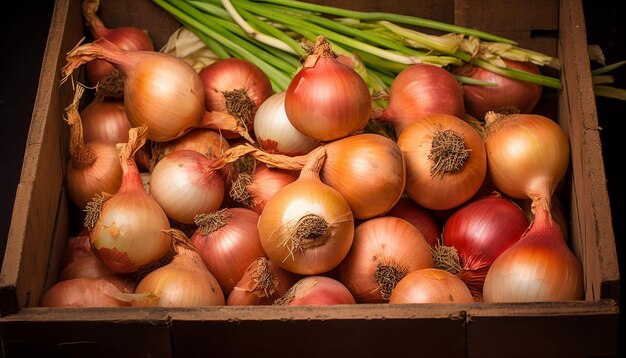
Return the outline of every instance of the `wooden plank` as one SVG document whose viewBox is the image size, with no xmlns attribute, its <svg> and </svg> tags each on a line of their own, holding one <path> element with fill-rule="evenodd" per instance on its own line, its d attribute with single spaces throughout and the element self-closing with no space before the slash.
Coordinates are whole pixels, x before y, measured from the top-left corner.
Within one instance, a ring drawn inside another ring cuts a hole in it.
<svg viewBox="0 0 626 358">
<path fill-rule="evenodd" d="M 161 310 L 156 310 L 93 309 L 66 309 L 32 308 L 3 319 L 0 323 L 0 331 L 2 335 L 3 352 L 6 357 L 25 357 L 46 356 L 69 357 L 171 357 L 171 347 L 168 316 Z"/>
<path fill-rule="evenodd" d="M 617 314 L 619 309 L 616 302 L 611 299 L 594 302 L 548 303 L 526 304 L 491 304 L 488 310 L 469 311 L 467 327 L 467 357 L 491 357 L 495 358 L 532 357 L 617 357 L 619 319 Z"/>
<path fill-rule="evenodd" d="M 208 352 L 216 356 L 276 356 L 321 357 L 413 357 L 417 356 L 438 357 L 464 357 L 465 345 L 465 314 L 461 305 L 363 305 L 353 305 L 294 307 L 235 307 L 193 310 L 176 310 L 171 312 L 173 353 L 175 357 L 200 356 Z"/>
</svg>

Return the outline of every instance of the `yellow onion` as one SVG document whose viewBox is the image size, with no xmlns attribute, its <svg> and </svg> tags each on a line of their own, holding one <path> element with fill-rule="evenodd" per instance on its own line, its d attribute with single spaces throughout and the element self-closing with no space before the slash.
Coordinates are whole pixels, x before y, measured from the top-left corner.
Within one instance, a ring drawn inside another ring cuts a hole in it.
<svg viewBox="0 0 626 358">
<path fill-rule="evenodd" d="M 42 297 L 40 306 L 45 307 L 125 307 L 130 306 L 129 301 L 125 295 L 132 293 L 135 287 L 134 283 L 115 276 L 108 275 L 94 278 L 92 277 L 83 277 L 64 280 L 56 283 L 47 290 Z"/>
<path fill-rule="evenodd" d="M 354 237 L 354 219 L 350 206 L 337 190 L 321 182 L 319 173 L 325 157 L 325 147 L 321 146 L 315 149 L 307 164 L 301 171 L 297 180 L 283 187 L 268 201 L 259 219 L 258 229 L 263 247 L 269 259 L 288 271 L 305 275 L 313 275 L 326 272 L 336 267 L 347 255 Z"/>
<path fill-rule="evenodd" d="M 219 157 L 230 148 L 229 142 L 216 130 L 205 128 L 194 128 L 180 137 L 170 141 L 153 143 L 151 150 L 152 167 L 163 157 L 171 152 L 178 150 L 193 150 L 202 154 L 211 159 Z"/>
<path fill-rule="evenodd" d="M 147 126 L 142 126 L 130 130 L 128 143 L 119 145 L 120 159 L 123 171 L 122 183 L 120 189 L 114 194 L 108 194 L 95 197 L 93 201 L 88 204 L 85 225 L 90 231 L 90 242 L 95 254 L 112 270 L 119 273 L 126 273 L 137 272 L 145 266 L 155 263 L 166 255 L 171 245 L 170 237 L 161 230 L 170 229 L 169 219 L 157 202 L 147 193 L 133 158 L 136 151 L 146 142 Z"/>
<path fill-rule="evenodd" d="M 217 280 L 203 263 L 202 259 L 184 233 L 176 229 L 165 230 L 166 235 L 171 235 L 175 253 L 172 261 L 152 271 L 140 280 L 135 290 L 136 298 L 132 300 L 132 306 L 139 307 L 153 306 L 164 307 L 220 306 L 225 304 L 225 297 Z"/>
<path fill-rule="evenodd" d="M 482 186 L 487 172 L 487 161 L 484 144 L 481 136 L 472 126 L 460 118 L 446 114 L 431 114 L 420 119 L 407 126 L 399 137 L 397 142 L 405 156 L 407 169 L 406 193 L 410 198 L 423 207 L 433 210 L 446 210 L 459 206 L 474 196 Z"/>
<path fill-rule="evenodd" d="M 437 268 L 426 268 L 410 272 L 397 284 L 391 295 L 389 302 L 391 304 L 422 303 L 473 303 L 473 297 L 465 283 L 459 278 L 451 273 Z"/>
<path fill-rule="evenodd" d="M 321 305 L 352 304 L 356 303 L 350 291 L 340 282 L 330 277 L 318 275 L 305 276 L 299 280 L 282 296 L 275 301 L 273 305 L 286 306 Z"/>
</svg>

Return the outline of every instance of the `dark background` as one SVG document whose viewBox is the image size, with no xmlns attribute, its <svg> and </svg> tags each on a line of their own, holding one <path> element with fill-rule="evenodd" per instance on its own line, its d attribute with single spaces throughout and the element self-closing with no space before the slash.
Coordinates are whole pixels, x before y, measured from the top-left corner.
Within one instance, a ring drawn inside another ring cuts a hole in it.
<svg viewBox="0 0 626 358">
<path fill-rule="evenodd" d="M 26 140 L 38 83 L 42 58 L 47 38 L 54 1 L 48 0 L 41 0 L 36 2 L 23 1 L 13 2 L 11 11 L 6 10 L 0 11 L 2 31 L 0 37 L 1 64 L 0 81 L 0 265 L 2 261 L 11 215 L 16 187 L 19 179 Z M 621 146 L 624 142 L 622 132 L 626 115 L 626 102 L 597 97 L 597 108 L 607 181 L 619 262 L 625 262 L 625 251 L 623 239 L 626 226 L 624 218 L 624 191 L 623 187 L 626 183 L 623 166 L 624 160 L 619 157 L 625 153 Z M 612 63 L 626 59 L 626 50 L 624 38 L 626 31 L 623 18 L 626 12 L 605 4 L 599 6 L 597 1 L 583 0 L 589 44 L 598 44 L 604 51 L 607 63 Z M 626 88 L 626 66 L 613 72 L 616 79 L 615 86 Z M 625 344 L 620 342 L 620 353 L 626 353 Z M 624 265 L 620 265 L 620 277 L 624 277 Z M 620 312 L 625 307 L 623 298 L 620 303 Z M 624 324 L 620 324 L 620 330 L 624 336 Z M 619 321 L 624 322 L 622 314 Z"/>
</svg>

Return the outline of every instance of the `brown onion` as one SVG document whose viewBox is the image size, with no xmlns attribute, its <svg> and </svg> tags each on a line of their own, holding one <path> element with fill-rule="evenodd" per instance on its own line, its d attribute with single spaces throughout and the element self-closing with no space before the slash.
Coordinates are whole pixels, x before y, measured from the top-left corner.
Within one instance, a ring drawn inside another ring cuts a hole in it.
<svg viewBox="0 0 626 358">
<path fill-rule="evenodd" d="M 257 226 L 259 219 L 259 214 L 247 208 L 226 208 L 215 212 L 197 215 L 194 222 L 198 227 L 192 235 L 190 241 L 197 251 L 206 266 L 218 281 L 223 292 L 228 295 L 243 276 L 246 269 L 257 258 L 265 255 L 258 233 Z"/>
<path fill-rule="evenodd" d="M 326 272 L 337 266 L 347 255 L 354 237 L 354 217 L 347 202 L 338 191 L 320 181 L 319 173 L 325 157 L 325 146 L 315 148 L 307 164 L 301 171 L 297 180 L 283 187 L 268 200 L 259 220 L 258 229 L 263 247 L 269 259 L 288 271 L 306 275 L 314 275 Z"/>
<path fill-rule="evenodd" d="M 463 84 L 464 101 L 467 112 L 480 120 L 484 120 L 486 113 L 490 111 L 507 114 L 520 113 L 530 113 L 534 109 L 541 97 L 542 91 L 541 85 L 504 76 L 471 64 L 466 64 L 456 68 L 455 73 L 459 75 L 494 84 L 496 86 L 490 86 L 467 84 Z M 531 62 L 502 59 L 507 67 L 539 75 L 540 71 L 539 67 Z"/>
<path fill-rule="evenodd" d="M 386 215 L 398 217 L 407 221 L 414 225 L 422 234 L 431 247 L 434 247 L 438 244 L 441 233 L 441 228 L 431 210 L 422 207 L 411 199 L 407 197 L 402 197 Z"/>
<path fill-rule="evenodd" d="M 391 295 L 389 302 L 391 304 L 422 303 L 473 303 L 473 298 L 469 290 L 463 281 L 454 275 L 444 270 L 433 268 L 426 268 L 409 272 L 396 286 Z"/>
<path fill-rule="evenodd" d="M 378 119 L 392 124 L 395 130 L 396 136 L 400 135 L 409 124 L 416 121 L 425 116 L 433 114 L 448 114 L 456 117 L 463 118 L 465 112 L 462 86 L 450 72 L 444 68 L 429 64 L 414 64 L 401 71 L 394 79 L 390 87 L 389 104 Z"/>
<path fill-rule="evenodd" d="M 281 268 L 273 262 L 264 257 L 259 257 L 253 261 L 244 273 L 244 274 L 228 296 L 226 304 L 230 306 L 249 305 L 271 305 L 277 299 L 283 296 L 302 276 L 295 274 Z"/>
<path fill-rule="evenodd" d="M 115 144 L 120 143 L 126 143 L 128 140 L 128 135 L 131 125 L 127 117 L 123 102 L 119 100 L 101 98 L 97 97 L 80 112 L 83 128 L 83 135 L 85 143 L 87 143 L 98 140 L 107 141 Z"/>
<path fill-rule="evenodd" d="M 372 99 L 367 85 L 361 76 L 353 69 L 337 60 L 336 55 L 332 50 L 330 43 L 323 36 L 318 36 L 313 53 L 308 55 L 302 67 L 291 81 L 286 91 L 285 104 L 285 109 L 287 116 L 294 127 L 301 133 L 318 141 L 330 141 L 348 136 L 362 131 L 369 120 L 372 109 Z"/>
<path fill-rule="evenodd" d="M 353 244 L 347 256 L 337 268 L 339 280 L 349 289 L 358 303 L 380 303 L 387 302 L 396 284 L 408 273 L 414 270 L 433 266 L 431 248 L 419 230 L 407 221 L 396 217 L 389 216 L 370 219 L 361 223 L 356 227 Z"/>
<path fill-rule="evenodd" d="M 124 294 L 131 294 L 136 286 L 133 282 L 113 276 L 103 276 L 95 278 L 74 278 L 58 282 L 46 290 L 41 300 L 40 306 L 45 307 L 123 307 L 130 306 L 129 300 L 125 298 Z"/>
<path fill-rule="evenodd" d="M 398 139 L 397 143 L 404 154 L 406 160 L 407 174 L 406 193 L 410 198 L 423 207 L 434 210 L 445 210 L 459 206 L 474 196 L 482 186 L 487 172 L 487 160 L 482 137 L 472 126 L 460 118 L 446 114 L 433 114 L 421 118 L 407 126 Z"/>
<path fill-rule="evenodd" d="M 228 141 L 216 130 L 203 128 L 194 128 L 180 137 L 170 141 L 154 143 L 152 147 L 152 159 L 153 165 L 163 157 L 173 151 L 186 149 L 196 151 L 211 159 L 220 157 L 231 147 Z"/>
</svg>

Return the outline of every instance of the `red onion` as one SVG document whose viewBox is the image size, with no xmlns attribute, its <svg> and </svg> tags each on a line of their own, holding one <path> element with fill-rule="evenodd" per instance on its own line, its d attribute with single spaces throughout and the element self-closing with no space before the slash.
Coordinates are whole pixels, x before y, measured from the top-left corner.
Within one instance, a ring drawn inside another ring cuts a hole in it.
<svg viewBox="0 0 626 358">
<path fill-rule="evenodd" d="M 299 280 L 281 297 L 274 302 L 275 305 L 290 306 L 315 305 L 355 304 L 356 303 L 350 291 L 340 282 L 327 276 L 314 275 L 304 277 Z"/>
</svg>

